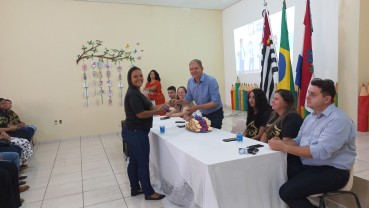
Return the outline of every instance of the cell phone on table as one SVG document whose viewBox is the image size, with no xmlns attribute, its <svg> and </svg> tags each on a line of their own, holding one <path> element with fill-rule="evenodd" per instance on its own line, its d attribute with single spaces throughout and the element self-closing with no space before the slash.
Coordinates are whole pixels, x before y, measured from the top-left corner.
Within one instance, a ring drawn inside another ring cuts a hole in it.
<svg viewBox="0 0 369 208">
<path fill-rule="evenodd" d="M 264 147 L 264 145 L 258 144 L 254 145 L 249 145 L 254 147 L 257 148 Z"/>
<path fill-rule="evenodd" d="M 175 123 L 185 123 L 185 121 L 175 121 Z"/>
<path fill-rule="evenodd" d="M 181 125 L 177 125 L 177 127 L 182 128 L 186 127 L 185 126 L 185 124 L 179 124 Z"/>
<path fill-rule="evenodd" d="M 170 119 L 169 118 L 171 117 L 161 117 L 160 120 Z"/>
<path fill-rule="evenodd" d="M 224 142 L 237 141 L 237 138 L 230 138 L 228 139 L 223 139 Z"/>
</svg>

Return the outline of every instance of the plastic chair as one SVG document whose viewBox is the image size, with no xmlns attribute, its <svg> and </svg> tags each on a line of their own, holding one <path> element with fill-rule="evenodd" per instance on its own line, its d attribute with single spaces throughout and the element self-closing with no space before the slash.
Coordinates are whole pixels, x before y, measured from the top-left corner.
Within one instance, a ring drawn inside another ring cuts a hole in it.
<svg viewBox="0 0 369 208">
<path fill-rule="evenodd" d="M 238 121 L 237 119 L 233 125 L 231 132 L 232 133 L 242 132 L 243 133 L 245 129 L 246 121 L 245 119 L 238 119 Z"/>
<path fill-rule="evenodd" d="M 324 199 L 326 196 L 339 195 L 346 194 L 350 194 L 354 196 L 356 201 L 357 207 L 360 208 L 361 208 L 360 202 L 356 194 L 350 191 L 353 185 L 354 172 L 352 167 L 352 169 L 350 169 L 350 177 L 348 182 L 345 187 L 337 191 L 325 192 L 327 193 L 321 194 L 317 194 L 309 196 L 310 197 L 320 197 L 320 199 L 319 208 L 326 208 L 324 201 Z"/>
</svg>

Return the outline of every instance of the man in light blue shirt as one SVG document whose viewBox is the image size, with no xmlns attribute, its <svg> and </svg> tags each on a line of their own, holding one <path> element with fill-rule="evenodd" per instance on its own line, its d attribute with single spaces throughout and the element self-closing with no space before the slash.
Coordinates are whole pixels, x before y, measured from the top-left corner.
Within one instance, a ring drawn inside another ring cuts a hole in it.
<svg viewBox="0 0 369 208">
<path fill-rule="evenodd" d="M 301 160 L 292 164 L 288 163 L 287 171 L 289 180 L 280 188 L 280 196 L 290 208 L 301 208 L 314 207 L 307 198 L 310 195 L 323 193 L 331 191 L 336 191 L 344 187 L 350 178 L 349 171 L 354 165 L 356 154 L 356 130 L 353 121 L 342 111 L 335 106 L 333 99 L 336 94 L 334 83 L 332 80 L 327 80 L 315 79 L 311 81 L 311 85 L 306 98 L 308 107 L 315 111 L 306 117 L 297 137 L 293 140 L 285 141 L 278 140 L 275 138 L 269 141 L 269 145 L 271 149 L 286 152 L 295 155 L 300 156 Z"/>
<path fill-rule="evenodd" d="M 221 129 L 222 123 L 224 116 L 221 99 L 219 91 L 219 86 L 215 78 L 211 76 L 203 73 L 202 61 L 195 59 L 190 62 L 189 66 L 192 78 L 189 79 L 187 86 L 187 93 L 183 100 L 172 100 L 173 104 L 183 105 L 191 103 L 193 101 L 195 101 L 196 105 L 191 105 L 187 107 L 189 112 L 192 113 L 199 109 L 202 114 L 202 116 L 207 117 L 211 122 L 211 126 L 215 128 Z"/>
</svg>

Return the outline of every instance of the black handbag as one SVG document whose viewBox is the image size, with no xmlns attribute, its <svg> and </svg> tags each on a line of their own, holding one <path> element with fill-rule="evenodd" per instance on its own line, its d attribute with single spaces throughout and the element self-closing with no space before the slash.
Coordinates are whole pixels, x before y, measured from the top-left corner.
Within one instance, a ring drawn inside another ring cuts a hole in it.
<svg viewBox="0 0 369 208">
<path fill-rule="evenodd" d="M 0 147 L 4 147 L 11 146 L 11 142 L 9 140 L 1 139 L 0 142 Z"/>
<path fill-rule="evenodd" d="M 127 144 L 125 143 L 123 138 L 122 137 L 123 147 L 123 153 L 125 154 L 128 159 L 129 156 L 129 152 Z M 123 128 L 124 122 L 125 120 L 121 120 L 121 125 Z"/>
</svg>

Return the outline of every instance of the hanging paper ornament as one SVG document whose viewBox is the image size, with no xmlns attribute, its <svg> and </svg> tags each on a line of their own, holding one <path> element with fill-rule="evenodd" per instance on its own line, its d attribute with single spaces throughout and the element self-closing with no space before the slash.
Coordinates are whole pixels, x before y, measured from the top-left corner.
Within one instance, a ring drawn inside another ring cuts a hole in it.
<svg viewBox="0 0 369 208">
<path fill-rule="evenodd" d="M 86 70 L 86 65 L 84 63 L 82 66 L 83 71 L 84 70 Z"/>
<path fill-rule="evenodd" d="M 105 66 L 107 68 L 111 67 L 111 63 L 106 63 Z"/>
<path fill-rule="evenodd" d="M 107 86 L 111 87 L 110 86 L 112 85 L 111 80 L 108 80 L 107 82 Z"/>
<path fill-rule="evenodd" d="M 101 95 L 106 93 L 105 92 L 104 90 L 100 90 L 100 92 Z"/>
<path fill-rule="evenodd" d="M 87 80 L 87 76 L 85 72 L 83 75 L 84 80 Z"/>
<path fill-rule="evenodd" d="M 122 70 L 122 69 L 121 65 L 118 65 L 117 68 L 119 72 Z"/>
<path fill-rule="evenodd" d="M 119 80 L 122 80 L 121 74 L 119 74 Z"/>
<path fill-rule="evenodd" d="M 103 81 L 99 81 L 99 87 L 103 87 Z"/>
<path fill-rule="evenodd" d="M 100 70 L 102 67 L 102 63 L 100 62 L 98 62 L 97 65 Z"/>
<path fill-rule="evenodd" d="M 109 99 L 109 105 L 112 105 L 112 101 L 113 100 Z"/>
<path fill-rule="evenodd" d="M 94 69 L 92 72 L 93 77 L 95 77 L 96 73 L 96 71 Z"/>
<path fill-rule="evenodd" d="M 109 78 L 111 74 L 110 71 L 106 71 L 107 78 L 108 76 Z"/>
<path fill-rule="evenodd" d="M 108 90 L 108 96 L 112 96 L 112 90 Z"/>
<path fill-rule="evenodd" d="M 102 74 L 102 72 L 99 73 L 101 79 L 103 77 Z"/>
<path fill-rule="evenodd" d="M 92 60 L 91 62 L 91 66 L 94 68 L 96 65 L 95 61 Z"/>
</svg>

